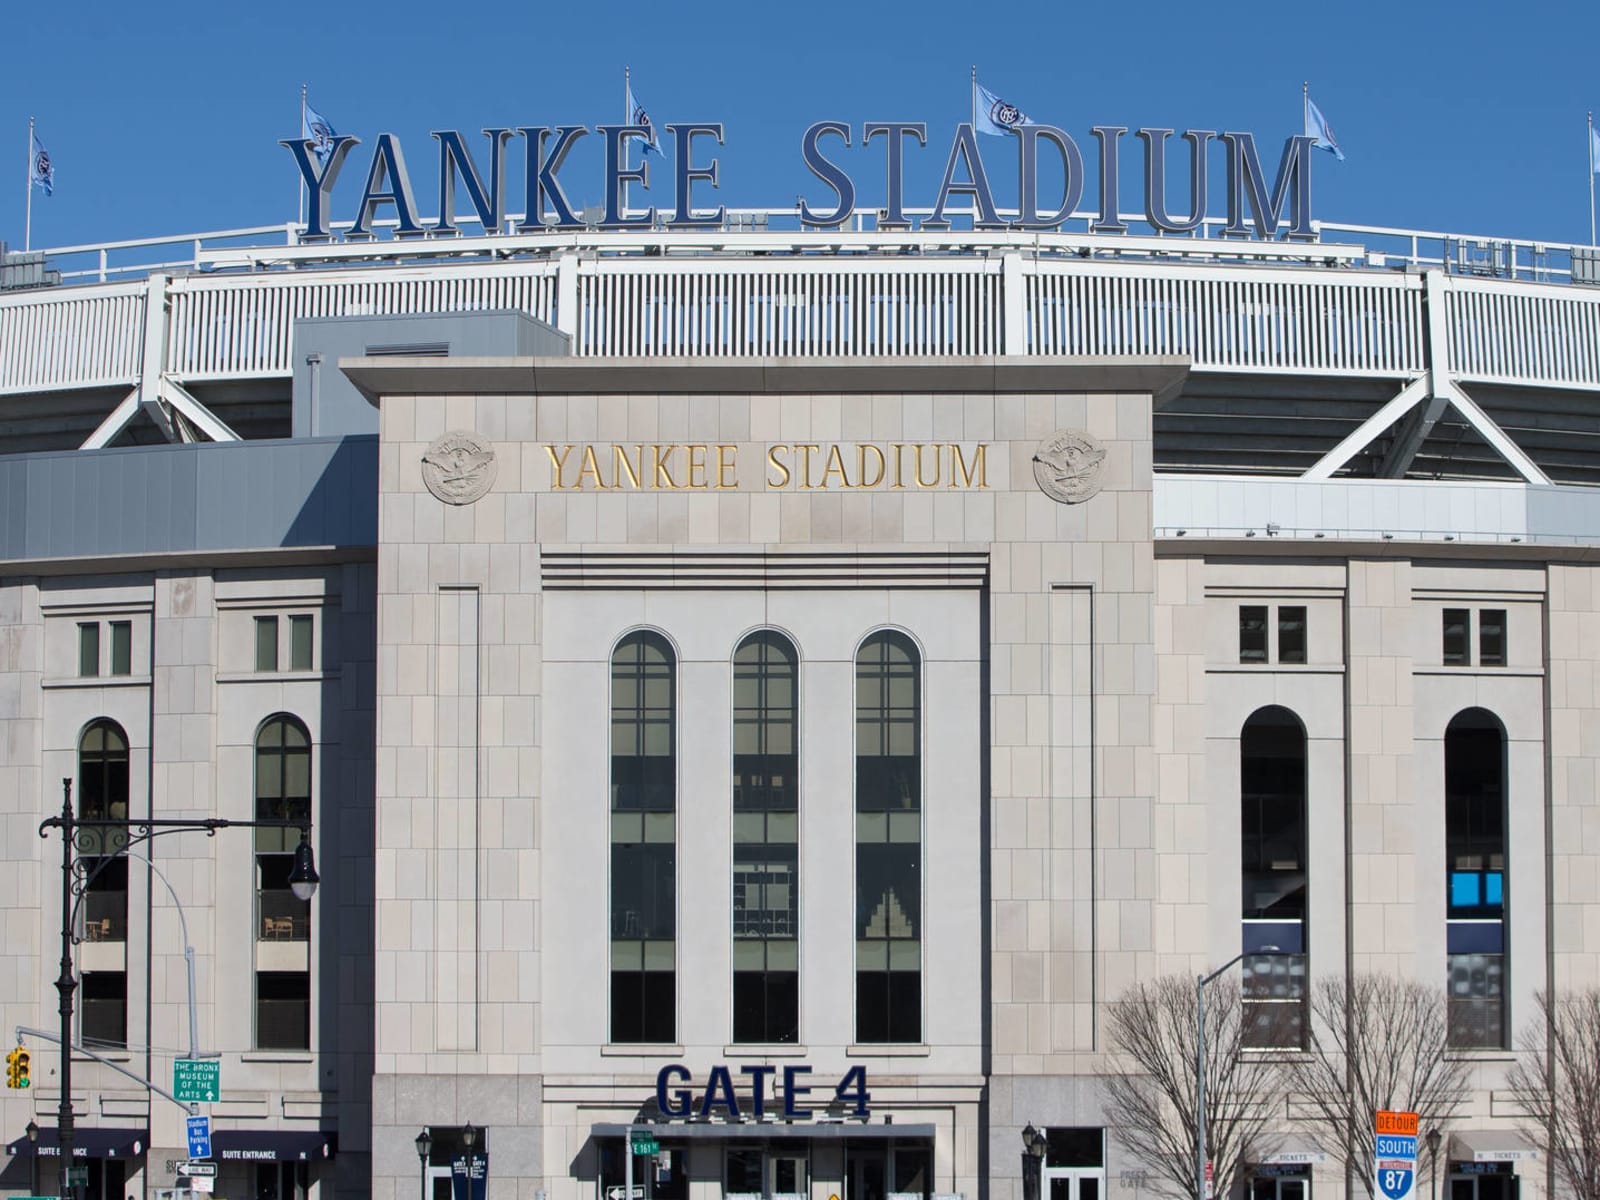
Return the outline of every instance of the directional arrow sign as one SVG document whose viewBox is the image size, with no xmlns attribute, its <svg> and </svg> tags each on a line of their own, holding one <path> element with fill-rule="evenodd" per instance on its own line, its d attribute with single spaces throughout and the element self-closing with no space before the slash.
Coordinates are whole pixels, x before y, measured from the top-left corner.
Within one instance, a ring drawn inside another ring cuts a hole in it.
<svg viewBox="0 0 1600 1200">
<path fill-rule="evenodd" d="M 209 1117 L 203 1115 L 187 1117 L 187 1147 L 191 1159 L 209 1159 L 212 1153 Z"/>
<path fill-rule="evenodd" d="M 173 1091 L 178 1101 L 185 1103 L 196 1102 L 215 1102 L 220 1096 L 220 1060 L 208 1059 L 175 1059 L 174 1064 L 174 1076 Z"/>
</svg>

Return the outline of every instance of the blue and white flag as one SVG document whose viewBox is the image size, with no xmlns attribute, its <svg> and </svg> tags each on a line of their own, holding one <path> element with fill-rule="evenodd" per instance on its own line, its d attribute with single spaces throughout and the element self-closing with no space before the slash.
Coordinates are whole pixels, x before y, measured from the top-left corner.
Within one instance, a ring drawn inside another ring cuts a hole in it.
<svg viewBox="0 0 1600 1200">
<path fill-rule="evenodd" d="M 649 132 L 644 142 L 644 152 L 661 154 L 657 130 L 645 107 L 636 100 L 629 83 L 626 87 L 626 99 L 629 124 L 643 127 Z"/>
<path fill-rule="evenodd" d="M 1591 171 L 1600 175 L 1600 131 L 1591 127 Z"/>
<path fill-rule="evenodd" d="M 1338 161 L 1344 161 L 1345 157 L 1340 148 L 1333 130 L 1316 105 L 1306 95 L 1305 100 L 1305 136 L 1314 138 L 1314 148 L 1324 149 L 1332 153 Z"/>
<path fill-rule="evenodd" d="M 46 196 L 53 195 L 53 181 L 54 173 L 53 164 L 49 154 L 36 135 L 33 134 L 31 151 L 30 184 L 41 188 Z"/>
<path fill-rule="evenodd" d="M 307 103 L 303 103 L 303 121 L 302 138 L 312 143 L 311 150 L 321 165 L 325 165 L 328 157 L 332 152 L 335 141 L 338 135 L 331 123 Z"/>
<path fill-rule="evenodd" d="M 992 135 L 1001 136 L 1023 126 L 1032 125 L 1036 123 L 1016 106 L 998 97 L 980 84 L 975 83 L 976 93 L 975 115 L 977 132 Z"/>
</svg>

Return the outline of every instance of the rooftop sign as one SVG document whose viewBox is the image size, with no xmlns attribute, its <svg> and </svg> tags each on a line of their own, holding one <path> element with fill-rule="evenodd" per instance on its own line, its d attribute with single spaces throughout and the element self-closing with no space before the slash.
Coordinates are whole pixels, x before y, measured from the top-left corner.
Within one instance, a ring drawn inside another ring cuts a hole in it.
<svg viewBox="0 0 1600 1200">
<path fill-rule="evenodd" d="M 373 145 L 350 236 L 369 237 L 381 210 L 392 209 L 399 237 L 454 232 L 458 178 L 485 233 L 498 233 L 507 224 L 507 173 L 514 143 L 520 151 L 525 219 L 514 228 L 517 234 L 549 229 L 708 228 L 722 225 L 726 210 L 696 208 L 696 189 L 720 187 L 720 165 L 707 143 L 726 144 L 722 123 L 666 124 L 673 141 L 672 156 L 657 168 L 671 179 L 671 205 L 630 206 L 629 183 L 650 194 L 652 169 L 648 154 L 632 167 L 632 143 L 650 144 L 654 130 L 646 125 L 488 128 L 481 160 L 458 130 L 432 131 L 438 150 L 438 220 L 422 224 L 400 141 L 393 133 L 379 133 Z M 1225 163 L 1226 235 L 1273 238 L 1281 226 L 1290 240 L 1315 240 L 1311 219 L 1311 136 L 1285 138 L 1275 178 L 1269 188 L 1253 133 L 1184 130 L 1189 181 L 1185 215 L 1173 216 L 1166 197 L 1170 128 L 1141 128 L 1133 135 L 1142 145 L 1144 219 L 1159 233 L 1183 233 L 1199 227 L 1207 215 L 1208 148 L 1215 140 Z M 972 123 L 956 125 L 930 216 L 919 221 L 922 229 L 948 229 L 947 206 L 958 197 L 969 202 L 978 229 L 1052 230 L 1064 223 L 1082 198 L 1088 168 L 1078 142 L 1064 130 L 1044 123 L 1015 126 L 1019 210 L 1014 217 L 1000 215 Z M 801 140 L 801 161 L 823 188 L 823 196 L 801 197 L 800 218 L 808 228 L 838 228 L 857 212 L 856 176 L 870 153 L 886 173 L 885 204 L 875 211 L 879 228 L 908 227 L 905 157 L 929 145 L 924 122 L 864 122 L 858 132 L 847 122 L 823 121 L 809 126 Z M 284 139 L 310 196 L 306 237 L 328 238 L 334 186 L 359 137 L 333 135 L 321 143 L 305 138 Z M 573 210 L 560 171 L 577 142 L 592 133 L 603 141 L 602 214 L 596 222 Z M 1117 208 L 1127 126 L 1093 126 L 1101 206 L 1091 232 L 1125 233 Z M 1041 154 L 1060 168 L 1060 194 L 1040 201 Z"/>
</svg>

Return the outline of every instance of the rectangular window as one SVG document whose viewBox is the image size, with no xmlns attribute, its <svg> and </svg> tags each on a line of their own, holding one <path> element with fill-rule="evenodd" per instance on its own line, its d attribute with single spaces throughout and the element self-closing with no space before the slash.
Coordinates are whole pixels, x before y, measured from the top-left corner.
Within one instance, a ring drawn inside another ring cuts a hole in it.
<svg viewBox="0 0 1600 1200">
<path fill-rule="evenodd" d="M 265 1050 L 309 1050 L 310 1002 L 309 973 L 301 971 L 258 971 L 256 977 L 256 1047 Z"/>
<path fill-rule="evenodd" d="M 81 1000 L 81 1035 L 85 1043 L 92 1045 L 126 1047 L 127 975 L 123 971 L 84 971 L 80 978 Z"/>
<path fill-rule="evenodd" d="M 78 653 L 78 676 L 86 678 L 99 676 L 99 648 L 100 642 L 98 622 L 85 622 L 78 625 L 79 642 Z"/>
<path fill-rule="evenodd" d="M 1307 634 L 1306 611 L 1305 606 L 1280 606 L 1277 610 L 1278 658 L 1279 663 L 1302 664 L 1306 662 L 1306 638 Z"/>
<path fill-rule="evenodd" d="M 289 616 L 290 652 L 290 671 L 309 671 L 313 669 L 313 617 L 309 614 Z"/>
<path fill-rule="evenodd" d="M 110 623 L 111 645 L 111 662 L 110 673 L 114 676 L 125 676 L 131 674 L 131 621 L 114 621 Z"/>
<path fill-rule="evenodd" d="M 276 616 L 258 616 L 254 618 L 255 636 L 255 671 L 260 672 L 274 672 L 278 670 L 278 620 Z"/>
<path fill-rule="evenodd" d="M 1448 608 L 1443 610 L 1442 635 L 1443 639 L 1442 654 L 1443 665 L 1469 665 L 1470 609 Z"/>
<path fill-rule="evenodd" d="M 1239 658 L 1242 663 L 1264 662 L 1268 660 L 1267 610 L 1265 606 L 1247 606 L 1239 608 Z"/>
<path fill-rule="evenodd" d="M 1504 955 L 1496 953 L 1450 953 L 1448 957 L 1448 1044 L 1453 1048 L 1476 1049 L 1499 1049 L 1506 1047 L 1504 1001 Z"/>
<path fill-rule="evenodd" d="M 1506 666 L 1506 610 L 1485 609 L 1479 611 L 1479 665 L 1501 667 Z"/>
<path fill-rule="evenodd" d="M 266 853 L 257 855 L 258 881 L 258 910 L 257 941 L 309 941 L 310 903 L 296 898 L 291 890 L 289 878 L 293 868 L 294 854 Z"/>
</svg>

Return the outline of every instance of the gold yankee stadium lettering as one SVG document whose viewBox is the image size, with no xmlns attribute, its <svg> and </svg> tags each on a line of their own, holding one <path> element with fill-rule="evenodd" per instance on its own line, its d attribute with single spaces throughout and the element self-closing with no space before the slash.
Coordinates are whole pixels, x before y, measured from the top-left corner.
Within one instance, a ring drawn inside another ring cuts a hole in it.
<svg viewBox="0 0 1600 1200">
<path fill-rule="evenodd" d="M 762 487 L 766 490 L 872 490 L 987 489 L 987 444 L 925 443 L 779 443 L 766 446 Z M 551 490 L 654 491 L 732 490 L 738 488 L 738 446 L 729 444 L 682 443 L 544 444 L 549 463 Z"/>
</svg>

